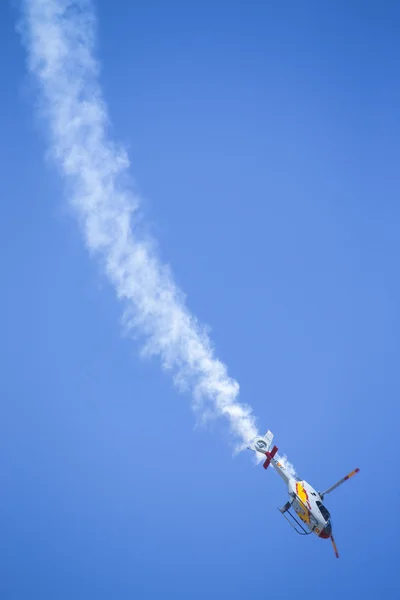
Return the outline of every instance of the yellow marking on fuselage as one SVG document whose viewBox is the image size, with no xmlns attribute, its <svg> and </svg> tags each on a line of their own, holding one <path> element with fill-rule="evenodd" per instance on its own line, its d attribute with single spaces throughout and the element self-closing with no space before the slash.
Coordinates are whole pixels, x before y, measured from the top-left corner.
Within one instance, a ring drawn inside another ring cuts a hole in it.
<svg viewBox="0 0 400 600">
<path fill-rule="evenodd" d="M 299 482 L 297 482 L 296 485 L 296 492 L 299 498 L 305 506 L 307 506 L 310 510 L 311 508 L 309 501 L 308 494 L 303 485 Z"/>
<path fill-rule="evenodd" d="M 308 524 L 310 524 L 310 517 L 308 513 L 304 512 L 299 512 L 298 515 L 300 519 L 304 522 Z"/>
<path fill-rule="evenodd" d="M 310 525 L 310 513 L 311 507 L 309 501 L 307 492 L 304 487 L 300 482 L 296 482 L 296 492 L 298 497 L 301 502 L 300 507 L 301 510 L 298 514 L 301 520 L 306 523 Z"/>
</svg>

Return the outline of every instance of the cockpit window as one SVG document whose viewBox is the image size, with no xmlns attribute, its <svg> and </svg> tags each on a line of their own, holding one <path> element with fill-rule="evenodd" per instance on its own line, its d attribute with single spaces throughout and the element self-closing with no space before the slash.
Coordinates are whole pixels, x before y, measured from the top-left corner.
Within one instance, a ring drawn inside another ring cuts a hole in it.
<svg viewBox="0 0 400 600">
<path fill-rule="evenodd" d="M 330 537 L 332 534 L 332 526 L 330 520 L 324 528 L 323 531 L 324 537 Z"/>
<path fill-rule="evenodd" d="M 325 520 L 328 521 L 330 518 L 330 514 L 328 510 L 326 508 L 320 501 L 316 501 L 317 506 L 318 506 L 321 513 Z"/>
</svg>

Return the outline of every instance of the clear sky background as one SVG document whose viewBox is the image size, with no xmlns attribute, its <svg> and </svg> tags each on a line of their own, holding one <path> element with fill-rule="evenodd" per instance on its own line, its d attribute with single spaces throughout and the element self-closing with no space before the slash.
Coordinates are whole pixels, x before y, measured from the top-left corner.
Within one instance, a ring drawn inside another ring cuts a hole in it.
<svg viewBox="0 0 400 600">
<path fill-rule="evenodd" d="M 86 252 L 78 228 L 68 212 L 60 180 L 45 160 L 45 144 L 34 114 L 35 96 L 25 68 L 25 55 L 14 27 L 19 13 L 6 1 L 0 6 L 0 179 L 1 183 L 0 406 L 0 597 L 5 600 L 170 598 L 174 600 L 266 598 L 400 598 L 397 568 L 400 527 L 398 523 L 399 347 L 399 152 L 400 148 L 399 3 L 371 1 L 304 2 L 147 0 L 140 2 L 97 0 L 101 81 L 112 119 L 114 137 L 128 146 L 136 186 L 143 197 L 147 228 L 158 240 L 162 259 L 170 264 L 194 314 L 210 327 L 217 354 L 241 385 L 241 400 L 252 405 L 261 431 L 272 429 L 281 452 L 287 453 L 300 475 L 322 490 L 358 465 L 362 472 L 326 499 L 341 557 L 336 561 L 329 541 L 298 537 L 275 509 L 287 500 L 286 489 L 275 473 L 254 466 L 249 452 L 234 458 L 225 422 L 197 429 L 189 398 L 178 393 L 156 360 L 141 361 L 139 343 L 121 337 L 121 309 L 112 290 Z"/>
</svg>

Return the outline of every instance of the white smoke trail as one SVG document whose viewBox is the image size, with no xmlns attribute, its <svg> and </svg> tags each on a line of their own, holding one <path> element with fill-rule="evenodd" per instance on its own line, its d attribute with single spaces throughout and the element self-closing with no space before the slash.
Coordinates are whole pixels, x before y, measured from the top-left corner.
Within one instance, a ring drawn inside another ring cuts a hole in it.
<svg viewBox="0 0 400 600">
<path fill-rule="evenodd" d="M 98 82 L 99 65 L 94 56 L 95 20 L 91 0 L 24 0 L 23 21 L 21 31 L 28 53 L 29 68 L 39 84 L 42 116 L 46 118 L 50 140 L 50 152 L 67 184 L 70 201 L 81 223 L 88 250 L 100 258 L 107 275 L 125 306 L 124 323 L 129 332 L 140 332 L 146 339 L 144 352 L 149 355 L 159 355 L 164 368 L 171 370 L 176 384 L 192 393 L 195 407 L 203 417 L 210 414 L 226 417 L 233 432 L 242 447 L 258 434 L 251 409 L 237 401 L 240 385 L 228 376 L 226 366 L 216 359 L 208 336 L 185 306 L 184 299 L 167 268 L 161 264 L 149 241 L 141 239 L 137 230 L 137 211 L 139 203 L 126 179 L 129 162 L 125 151 L 114 144 L 108 135 L 108 114 Z"/>
</svg>

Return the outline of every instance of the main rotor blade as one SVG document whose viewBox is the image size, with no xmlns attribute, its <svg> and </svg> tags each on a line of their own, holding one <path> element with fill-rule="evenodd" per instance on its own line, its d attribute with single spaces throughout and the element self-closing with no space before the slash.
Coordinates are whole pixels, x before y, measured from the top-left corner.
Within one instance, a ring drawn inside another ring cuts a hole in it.
<svg viewBox="0 0 400 600">
<path fill-rule="evenodd" d="M 339 558 L 339 554 L 337 548 L 333 535 L 331 535 L 331 540 L 336 557 L 337 558 Z"/>
<path fill-rule="evenodd" d="M 325 492 L 322 493 L 322 497 L 331 492 L 344 482 L 349 479 L 357 473 L 361 469 L 357 468 L 336 483 L 332 486 L 328 488 Z"/>
</svg>

